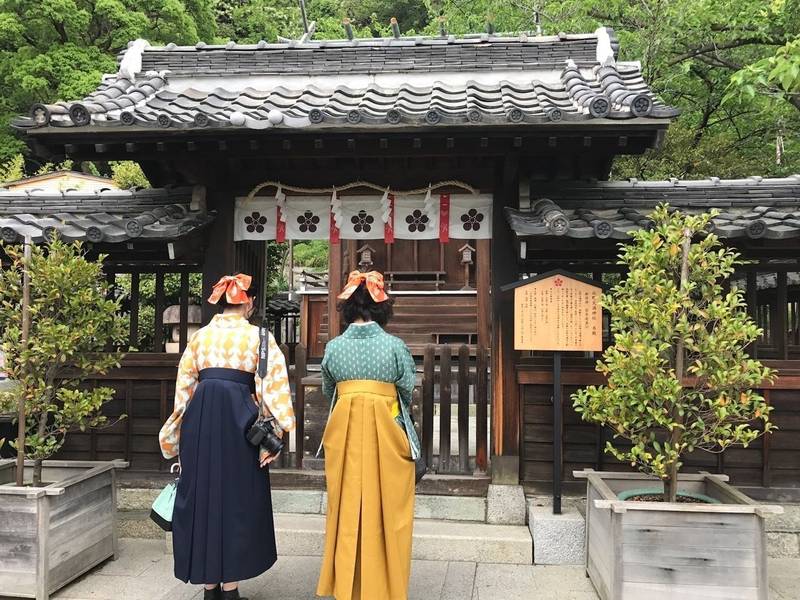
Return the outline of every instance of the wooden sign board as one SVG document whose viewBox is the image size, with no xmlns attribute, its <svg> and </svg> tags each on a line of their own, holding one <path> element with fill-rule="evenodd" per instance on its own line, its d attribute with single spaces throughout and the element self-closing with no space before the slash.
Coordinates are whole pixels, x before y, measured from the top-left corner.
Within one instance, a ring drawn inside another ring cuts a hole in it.
<svg viewBox="0 0 800 600">
<path fill-rule="evenodd" d="M 522 350 L 565 351 L 601 351 L 603 330 L 601 301 L 602 289 L 600 284 L 588 279 L 564 272 L 552 272 L 514 284 L 514 315 L 515 349 Z"/>
</svg>

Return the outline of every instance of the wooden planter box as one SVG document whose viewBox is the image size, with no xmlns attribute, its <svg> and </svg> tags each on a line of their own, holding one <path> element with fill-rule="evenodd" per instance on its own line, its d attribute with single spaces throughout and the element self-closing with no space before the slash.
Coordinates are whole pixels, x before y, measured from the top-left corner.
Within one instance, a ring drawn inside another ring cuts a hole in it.
<svg viewBox="0 0 800 600">
<path fill-rule="evenodd" d="M 726 483 L 728 476 L 707 473 L 679 476 L 679 490 L 700 493 L 719 500 L 723 504 L 700 504 L 622 501 L 617 498 L 618 493 L 627 490 L 663 486 L 659 480 L 639 473 L 612 473 L 587 470 L 574 472 L 575 477 L 587 479 L 586 540 L 586 571 L 602 600 L 657 600 L 679 598 L 683 600 L 768 600 L 768 591 L 765 516 L 783 512 L 782 507 L 760 505 Z"/>
<path fill-rule="evenodd" d="M 44 461 L 43 481 L 52 483 L 38 487 L 19 487 L 15 485 L 16 469 L 15 460 L 1 460 L 0 465 L 0 596 L 31 598 L 47 600 L 49 595 L 98 564 L 115 555 L 118 547 L 115 527 L 116 507 L 116 482 L 115 469 L 127 467 L 127 462 Z M 31 469 L 26 468 L 26 475 L 30 476 Z"/>
</svg>

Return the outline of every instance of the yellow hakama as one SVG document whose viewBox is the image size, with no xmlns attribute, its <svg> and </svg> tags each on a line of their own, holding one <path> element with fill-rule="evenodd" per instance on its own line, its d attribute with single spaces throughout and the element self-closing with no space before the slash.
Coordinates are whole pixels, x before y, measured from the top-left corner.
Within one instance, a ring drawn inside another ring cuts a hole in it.
<svg viewBox="0 0 800 600">
<path fill-rule="evenodd" d="M 415 470 L 406 433 L 394 420 L 399 411 L 396 389 L 393 384 L 369 380 L 351 380 L 337 383 L 337 400 L 323 436 L 328 497 L 326 536 L 322 567 L 317 592 L 318 596 L 333 596 L 338 600 L 407 600 L 410 570 L 415 482 Z"/>
</svg>

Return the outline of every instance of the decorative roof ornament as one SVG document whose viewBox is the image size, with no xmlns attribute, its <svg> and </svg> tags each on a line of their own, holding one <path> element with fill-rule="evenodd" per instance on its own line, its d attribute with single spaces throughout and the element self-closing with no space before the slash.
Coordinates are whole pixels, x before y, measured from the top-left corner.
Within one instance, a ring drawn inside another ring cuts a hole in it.
<svg viewBox="0 0 800 600">
<path fill-rule="evenodd" d="M 601 27 L 595 30 L 595 33 L 597 37 L 597 61 L 602 66 L 611 66 L 615 65 L 615 56 L 612 44 L 611 34 L 613 34 L 613 30 L 605 27 Z"/>
<path fill-rule="evenodd" d="M 120 62 L 118 73 L 118 77 L 121 77 L 133 81 L 138 73 L 140 73 L 142 68 L 142 55 L 145 49 L 150 47 L 150 43 L 144 39 L 140 38 L 130 42 L 126 51 Z"/>
</svg>

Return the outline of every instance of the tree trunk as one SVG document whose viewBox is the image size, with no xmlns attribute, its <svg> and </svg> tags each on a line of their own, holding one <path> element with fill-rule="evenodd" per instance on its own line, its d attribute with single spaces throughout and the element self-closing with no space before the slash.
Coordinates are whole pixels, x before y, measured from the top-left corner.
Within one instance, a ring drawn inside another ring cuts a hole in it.
<svg viewBox="0 0 800 600">
<path fill-rule="evenodd" d="M 33 474 L 33 483 L 32 481 L 34 487 L 40 486 L 42 482 L 42 461 L 41 457 L 36 459 L 34 459 Z"/>
<path fill-rule="evenodd" d="M 665 501 L 670 502 L 677 502 L 678 482 L 678 473 L 677 462 L 670 464 L 668 471 L 668 477 L 664 481 L 664 491 Z"/>
<path fill-rule="evenodd" d="M 691 243 L 691 231 L 687 228 L 683 231 L 682 250 L 682 259 L 680 279 L 680 290 L 684 289 L 688 283 L 689 273 L 688 257 Z M 668 477 L 665 481 L 665 499 L 669 502 L 676 502 L 678 479 L 678 458 L 673 462 L 669 464 Z M 675 354 L 675 375 L 682 387 L 684 373 L 685 353 L 685 347 L 683 339 L 679 338 L 676 343 Z M 672 421 L 679 425 L 673 428 L 670 437 L 670 443 L 673 449 L 678 446 L 683 432 L 682 424 L 685 418 L 678 413 L 678 403 L 672 409 Z"/>
</svg>

